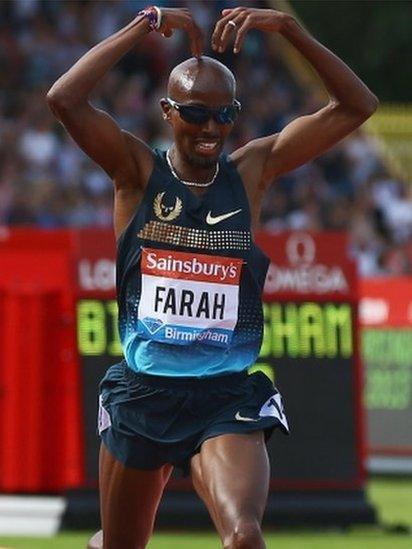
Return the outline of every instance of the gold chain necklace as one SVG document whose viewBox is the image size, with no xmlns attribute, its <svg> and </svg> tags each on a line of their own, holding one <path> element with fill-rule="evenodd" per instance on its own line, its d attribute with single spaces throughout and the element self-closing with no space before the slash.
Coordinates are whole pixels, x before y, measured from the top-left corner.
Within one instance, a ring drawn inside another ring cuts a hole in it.
<svg viewBox="0 0 412 549">
<path fill-rule="evenodd" d="M 215 172 L 211 180 L 207 182 L 203 183 L 187 181 L 181 179 L 177 174 L 172 164 L 170 157 L 170 149 L 168 149 L 166 153 L 166 159 L 171 172 L 174 177 L 180 181 L 185 185 L 189 186 L 202 187 L 207 187 L 213 184 L 219 172 L 219 163 L 216 163 L 216 167 Z"/>
</svg>

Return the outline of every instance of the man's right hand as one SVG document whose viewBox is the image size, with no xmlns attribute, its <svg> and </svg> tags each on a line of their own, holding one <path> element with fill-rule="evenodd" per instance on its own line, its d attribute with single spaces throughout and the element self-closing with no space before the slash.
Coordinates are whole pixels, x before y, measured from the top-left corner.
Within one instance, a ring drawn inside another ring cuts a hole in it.
<svg viewBox="0 0 412 549">
<path fill-rule="evenodd" d="M 168 37 L 172 36 L 175 29 L 183 29 L 188 34 L 192 56 L 199 57 L 202 55 L 203 47 L 203 38 L 201 30 L 187 8 L 161 8 L 162 17 L 160 31 L 163 36 Z"/>
</svg>

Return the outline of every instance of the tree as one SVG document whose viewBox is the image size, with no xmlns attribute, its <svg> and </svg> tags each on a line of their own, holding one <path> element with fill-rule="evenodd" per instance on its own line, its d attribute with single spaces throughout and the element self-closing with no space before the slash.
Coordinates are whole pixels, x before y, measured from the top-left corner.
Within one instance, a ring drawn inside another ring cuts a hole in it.
<svg viewBox="0 0 412 549">
<path fill-rule="evenodd" d="M 412 102 L 412 34 L 411 30 L 412 12 L 412 2 L 408 0 L 354 0 L 350 1 L 330 0 L 291 0 L 291 4 L 305 25 L 319 40 L 338 54 L 368 85 L 381 101 L 392 102 Z"/>
</svg>

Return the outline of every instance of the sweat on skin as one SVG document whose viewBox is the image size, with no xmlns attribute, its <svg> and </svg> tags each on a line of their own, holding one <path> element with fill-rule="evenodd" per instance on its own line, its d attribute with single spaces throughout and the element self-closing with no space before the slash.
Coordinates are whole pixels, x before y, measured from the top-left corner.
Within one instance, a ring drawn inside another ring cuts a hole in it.
<svg viewBox="0 0 412 549">
<path fill-rule="evenodd" d="M 203 56 L 199 58 L 189 58 L 175 67 L 170 74 L 167 89 L 168 97 L 179 103 L 202 105 L 209 107 L 215 107 L 232 104 L 236 93 L 236 81 L 232 72 L 220 62 L 207 56 Z M 185 159 L 196 167 L 214 167 L 217 159 L 223 148 L 224 140 L 231 128 L 218 127 L 212 120 L 200 128 L 195 126 L 191 132 L 194 142 L 193 152 L 191 154 L 186 150 Z M 173 115 L 175 127 L 179 114 L 166 102 L 162 102 L 165 119 L 170 123 Z M 178 160 L 173 158 L 173 145 L 171 152 L 175 167 L 179 172 Z"/>
</svg>

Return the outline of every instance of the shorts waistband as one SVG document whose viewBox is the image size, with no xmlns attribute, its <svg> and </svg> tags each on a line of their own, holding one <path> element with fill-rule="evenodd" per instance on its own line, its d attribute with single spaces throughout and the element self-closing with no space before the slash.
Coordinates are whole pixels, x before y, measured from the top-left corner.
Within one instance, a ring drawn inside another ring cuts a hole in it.
<svg viewBox="0 0 412 549">
<path fill-rule="evenodd" d="M 224 387 L 236 385 L 245 380 L 248 376 L 247 370 L 240 372 L 236 372 L 228 374 L 201 378 L 197 377 L 182 377 L 160 376 L 135 372 L 125 364 L 124 366 L 125 376 L 128 380 L 147 386 L 157 388 L 181 388 L 194 389 L 196 388 L 203 389 L 215 387 Z"/>
</svg>

